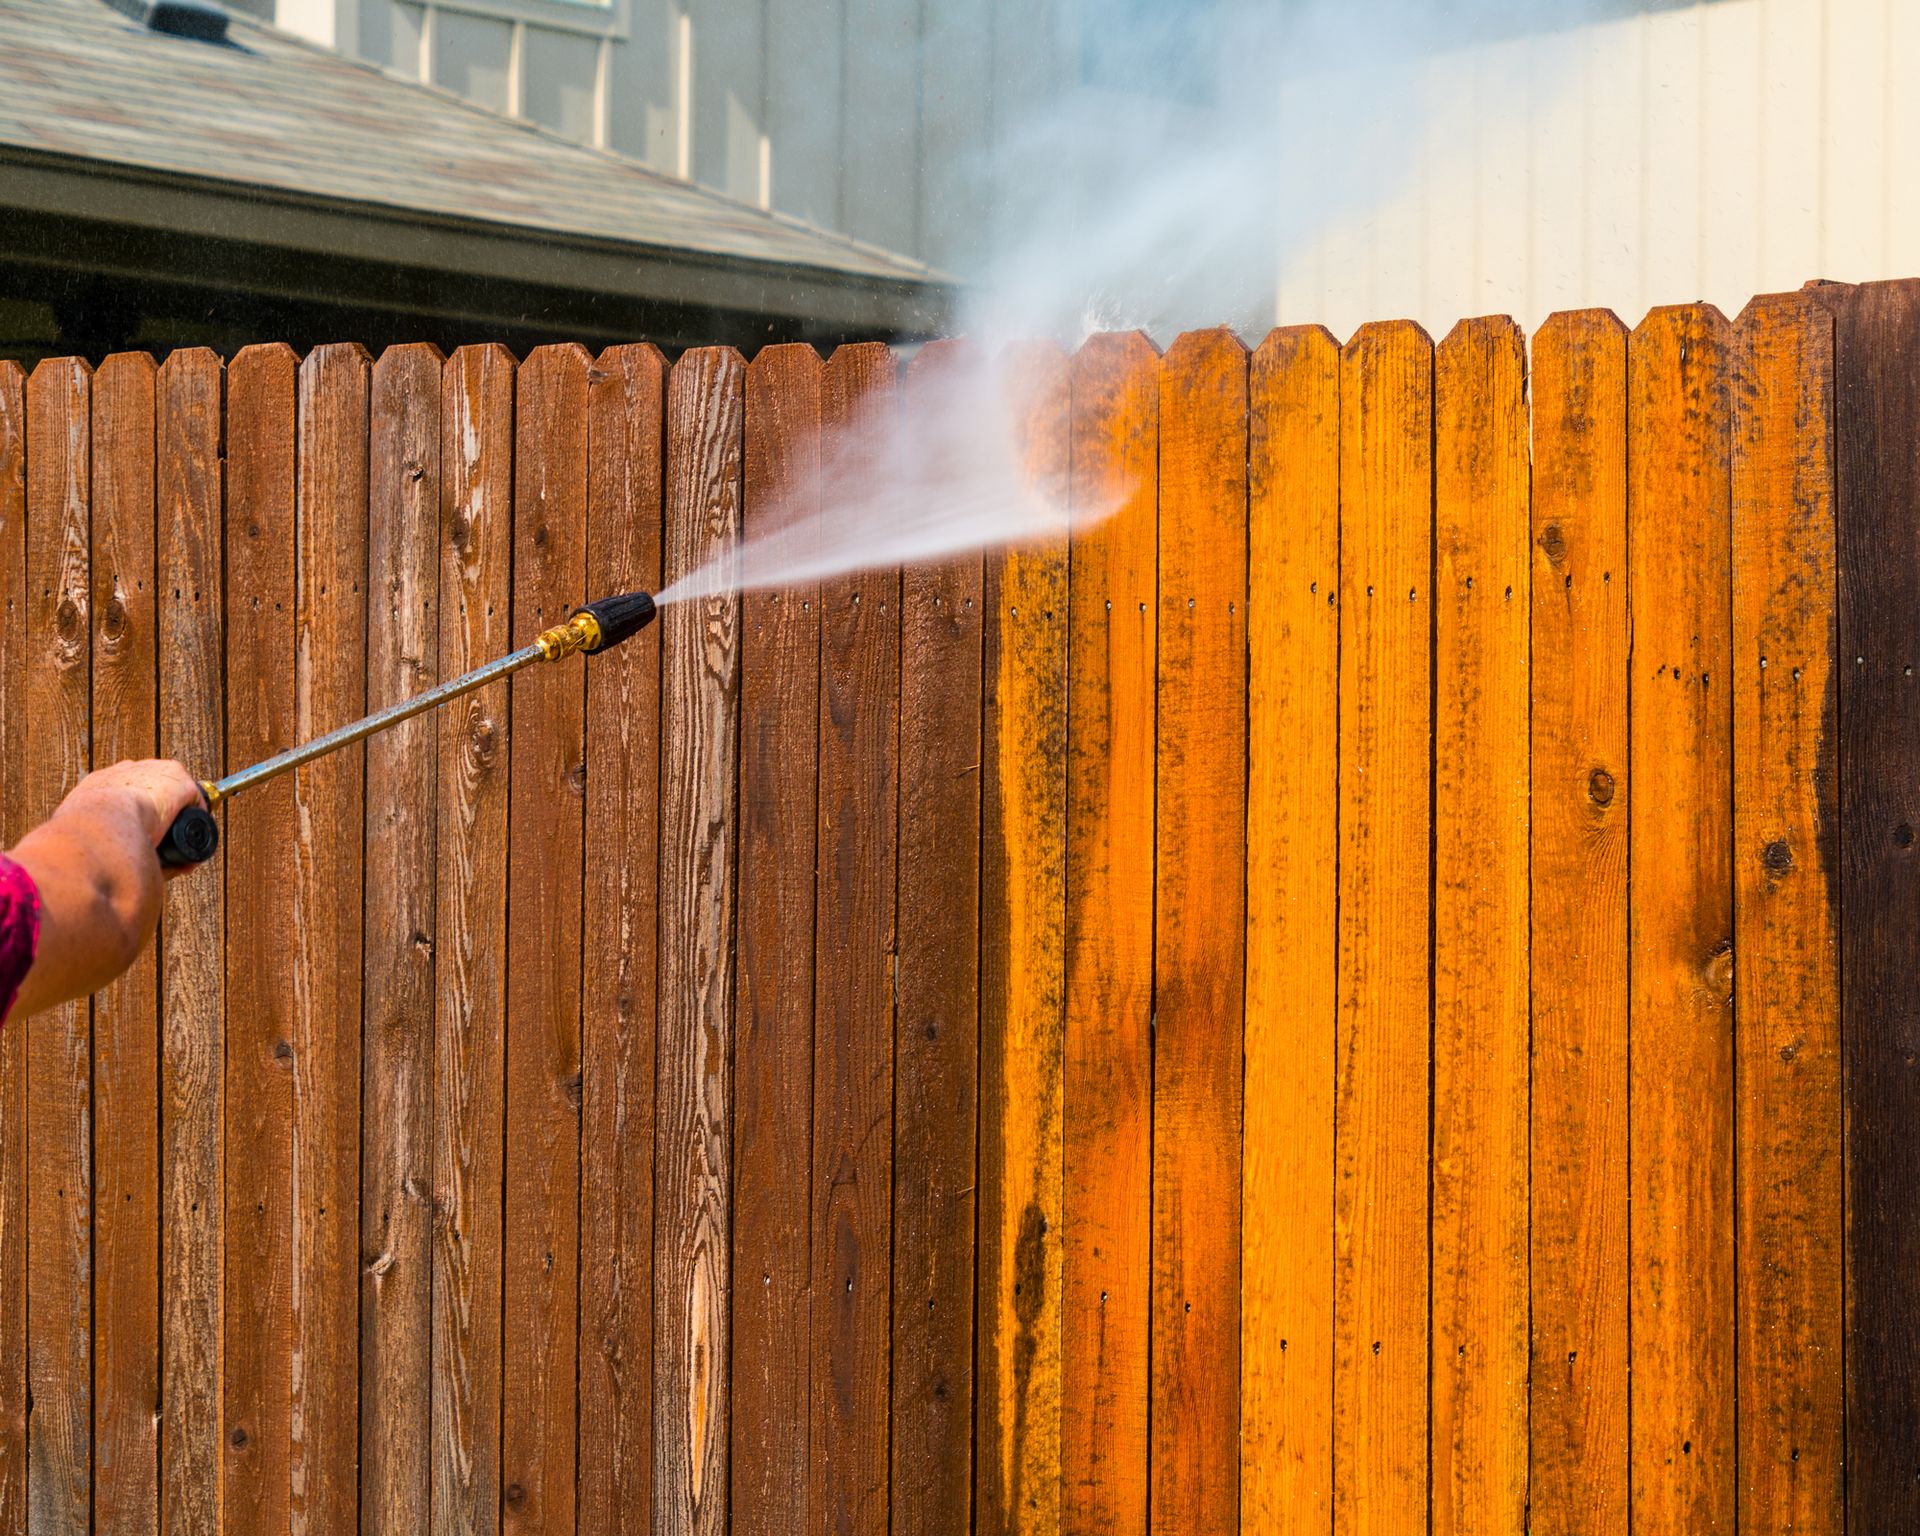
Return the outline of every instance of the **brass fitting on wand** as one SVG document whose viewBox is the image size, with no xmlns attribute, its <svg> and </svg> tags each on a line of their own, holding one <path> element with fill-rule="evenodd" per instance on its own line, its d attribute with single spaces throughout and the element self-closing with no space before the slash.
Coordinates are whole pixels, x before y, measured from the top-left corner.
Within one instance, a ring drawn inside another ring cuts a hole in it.
<svg viewBox="0 0 1920 1536">
<path fill-rule="evenodd" d="M 565 624 L 547 629 L 539 635 L 534 643 L 543 659 L 550 662 L 557 661 L 577 651 L 592 652 L 600 648 L 602 640 L 602 629 L 598 618 L 590 611 L 583 609 L 574 614 Z"/>
</svg>

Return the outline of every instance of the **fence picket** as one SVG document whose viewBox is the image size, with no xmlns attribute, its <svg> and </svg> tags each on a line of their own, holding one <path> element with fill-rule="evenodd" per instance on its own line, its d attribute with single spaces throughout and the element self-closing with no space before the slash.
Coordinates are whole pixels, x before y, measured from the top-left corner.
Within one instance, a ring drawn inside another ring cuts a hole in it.
<svg viewBox="0 0 1920 1536">
<path fill-rule="evenodd" d="M 509 684 L 500 681 L 451 705 L 438 723 L 435 899 L 434 1192 L 431 1497 L 432 1529 L 474 1536 L 499 1530 L 501 1509 L 503 1186 L 507 993 Z M 498 345 L 458 349 L 441 374 L 438 661 L 442 677 L 455 676 L 505 653 L 515 641 L 511 620 L 515 360 Z"/>
<path fill-rule="evenodd" d="M 293 1186 L 293 901 L 298 875 L 295 786 L 288 775 L 236 799 L 223 810 L 228 924 L 226 952 L 224 1366 L 222 1517 L 229 1531 L 267 1536 L 289 1528 L 292 1372 Z M 284 345 L 245 348 L 228 368 L 226 571 L 227 654 L 247 664 L 226 669 L 226 766 L 238 769 L 296 744 L 295 431 L 297 359 Z"/>
<path fill-rule="evenodd" d="M 1432 1530 L 1450 1536 L 1523 1530 L 1527 1515 L 1528 1418 L 1523 1383 L 1529 1367 L 1529 1019 L 1528 902 L 1530 546 L 1525 343 L 1518 326 L 1501 318 L 1463 322 L 1439 345 L 1435 359 L 1434 773 L 1431 1450 Z"/>
<path fill-rule="evenodd" d="M 422 717 L 372 739 L 365 750 L 363 1061 L 361 1105 L 360 1446 L 362 1536 L 426 1530 L 430 1518 L 431 1260 L 432 1118 L 436 969 L 433 945 L 436 805 L 435 719 Z M 367 512 L 366 709 L 400 702 L 437 682 L 442 354 L 421 343 L 391 348 L 373 366 Z"/>
<path fill-rule="evenodd" d="M 1531 820 L 1532 1172 L 1530 1442 L 1530 1502 L 1539 1529 L 1624 1536 L 1628 1529 L 1627 1085 L 1628 703 L 1626 332 L 1609 312 L 1556 315 L 1535 337 L 1532 375 L 1533 457 Z"/>
<path fill-rule="evenodd" d="M 656 628 L 593 662 L 587 673 L 587 819 L 591 829 L 583 888 L 595 894 L 584 917 L 581 1342 L 580 1361 L 580 1528 L 593 1532 L 650 1531 L 652 1522 L 653 1194 L 658 847 L 659 640 Z M 604 351 L 589 377 L 587 586 L 592 597 L 660 586 L 666 362 L 655 348 L 636 344 Z"/>
<path fill-rule="evenodd" d="M 1732 443 L 1733 696 L 1737 1127 L 1739 1530 L 1756 1535 L 1842 1531 L 1844 1245 L 1840 1018 L 1834 857 L 1839 830 L 1833 778 L 1825 770 L 1834 732 L 1836 609 L 1833 502 L 1833 318 L 1811 297 L 1789 295 L 1753 301 L 1739 321 Z"/>
<path fill-rule="evenodd" d="M 152 1410 L 160 1391 L 158 958 L 150 946 L 121 979 L 95 997 L 92 1098 L 95 1117 L 93 1272 L 96 1341 L 93 1390 L 94 1520 L 100 1528 L 137 1535 L 158 1530 L 158 1418 Z M 92 706 L 94 753 L 100 763 L 153 757 L 157 751 L 155 548 L 155 364 L 146 354 L 107 357 L 94 377 L 91 432 Z"/>
<path fill-rule="evenodd" d="M 903 572 L 901 597 L 898 840 L 898 954 L 894 1149 L 891 1527 L 896 1536 L 964 1536 L 972 1530 L 975 1184 L 979 1033 L 981 672 L 983 663 L 984 561 L 978 553 Z M 918 421 L 945 399 L 943 382 L 979 365 L 979 358 L 958 343 L 931 345 L 916 355 L 907 375 L 907 407 Z"/>
<path fill-rule="evenodd" d="M 983 682 L 980 1104 L 976 1305 L 975 1520 L 988 1531 L 1053 1530 L 1059 1519 L 1061 1306 L 1060 1277 L 1063 1177 L 1061 1098 L 1064 965 L 1065 745 L 1067 690 L 1067 551 L 1051 541 L 997 552 L 986 560 Z M 1054 348 L 1034 345 L 1010 356 L 1003 364 L 1026 474 L 1048 495 L 1062 495 L 1070 466 L 1070 381 L 1066 358 Z"/>
<path fill-rule="evenodd" d="M 1254 353 L 1250 373 L 1248 640 L 1247 948 L 1243 1200 L 1242 1522 L 1255 1529 L 1295 1523 L 1302 1531 L 1330 1532 L 1333 1512 L 1334 1180 L 1338 828 L 1339 798 L 1340 350 L 1326 330 L 1303 327 L 1273 332 Z"/>
<path fill-rule="evenodd" d="M 1710 306 L 1654 310 L 1629 341 L 1629 567 L 1633 636 L 1631 685 L 1631 1009 L 1630 1098 L 1633 1512 L 1636 1530 L 1681 1532 L 1731 1526 L 1734 1520 L 1732 903 L 1731 618 L 1728 400 L 1730 327 Z"/>
<path fill-rule="evenodd" d="M 162 979 L 161 1234 L 160 1525 L 171 1536 L 213 1536 L 219 1530 L 223 1396 L 222 1325 L 225 1010 L 224 845 L 207 867 L 169 886 L 159 941 Z M 158 749 L 205 776 L 219 770 L 226 736 L 221 645 L 225 612 L 222 434 L 224 369 L 218 356 L 204 349 L 175 350 L 158 372 Z"/>
<path fill-rule="evenodd" d="M 508 868 L 506 1064 L 507 1068 L 503 1267 L 502 1529 L 565 1533 L 575 1517 L 583 872 L 585 775 L 585 669 L 541 666 L 517 674 L 511 683 L 510 814 Z M 588 354 L 576 344 L 536 348 L 517 373 L 512 628 L 517 638 L 560 624 L 586 595 Z"/>
<path fill-rule="evenodd" d="M 1156 1533 L 1228 1533 L 1239 1524 L 1241 1373 L 1241 1205 L 1239 1180 L 1221 1175 L 1242 1161 L 1247 641 L 1247 350 L 1230 331 L 1184 336 L 1169 349 L 1161 366 L 1156 789 L 1155 982 L 1150 1516 Z"/>
<path fill-rule="evenodd" d="M 1912 935 L 1920 929 L 1920 861 L 1915 858 L 1914 827 L 1920 820 L 1920 713 L 1914 709 L 1914 624 L 1920 605 L 1920 472 L 1912 437 L 1920 406 L 1914 371 L 1920 352 L 1920 282 L 1866 284 L 1838 299 L 1836 333 L 1837 561 L 1839 585 L 1838 784 L 1841 825 L 1839 865 L 1847 1187 L 1846 1493 L 1849 1529 L 1904 1536 L 1920 1530 L 1912 1436 L 1920 1417 L 1920 1309 L 1915 1306 L 1914 1277 L 1920 1274 L 1920 1225 L 1913 1221 L 1912 1193 L 1920 1184 L 1920 1140 L 1912 1133 L 1920 1100 L 1913 1072 L 1920 1053 L 1920 992 L 1913 984 Z"/>
<path fill-rule="evenodd" d="M 0 1529 L 20 1531 L 26 1528 L 28 1502 L 27 1151 L 27 1029 L 17 1021 L 10 1027 L 0 1023 Z M 26 432 L 25 377 L 17 364 L 0 360 L 0 724 L 0 846 L 11 848 L 27 829 L 27 779 L 30 769 L 25 732 L 12 726 L 25 711 L 29 603 L 26 560 Z"/>
<path fill-rule="evenodd" d="M 742 1279 L 733 1292 L 732 1511 L 737 1536 L 803 1536 L 809 1529 L 812 1302 L 812 1169 L 815 973 L 815 885 L 819 751 L 820 592 L 811 585 L 741 595 L 737 1043 L 735 1061 L 733 1273 Z M 745 373 L 743 538 L 790 517 L 817 512 L 820 492 L 822 358 L 809 345 L 763 349 Z"/>
<path fill-rule="evenodd" d="M 1433 345 L 1417 327 L 1402 323 L 1364 326 L 1343 350 L 1341 383 L 1339 1007 L 1336 1102 L 1334 1473 L 1336 1529 L 1357 1536 L 1397 1532 L 1425 1525 L 1428 1503 L 1429 1268 L 1428 1264 L 1430 749 Z"/>
<path fill-rule="evenodd" d="M 729 1519 L 728 1435 L 731 1397 L 732 1057 L 734 1045 L 735 858 L 738 839 L 740 600 L 728 592 L 671 606 L 662 617 L 659 1020 L 656 1119 L 654 1347 L 654 1529 L 694 1536 L 725 1536 Z M 669 374 L 663 578 L 670 582 L 734 547 L 741 532 L 744 360 L 729 347 L 683 353 Z"/>
<path fill-rule="evenodd" d="M 1137 333 L 1095 336 L 1073 358 L 1072 506 L 1090 521 L 1071 546 L 1067 727 L 1066 924 L 1064 1013 L 1062 1315 L 1087 1322 L 1062 1332 L 1062 1528 L 1145 1536 L 1148 1512 L 1151 1299 L 1153 862 L 1160 359 L 1149 340 Z"/>
</svg>

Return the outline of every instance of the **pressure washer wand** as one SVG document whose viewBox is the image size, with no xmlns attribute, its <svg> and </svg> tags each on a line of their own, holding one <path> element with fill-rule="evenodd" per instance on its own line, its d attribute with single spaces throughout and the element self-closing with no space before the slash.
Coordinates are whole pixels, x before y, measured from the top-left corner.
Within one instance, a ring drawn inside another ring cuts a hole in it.
<svg viewBox="0 0 1920 1536">
<path fill-rule="evenodd" d="M 531 644 L 406 700 L 220 779 L 200 782 L 207 805 L 190 807 L 177 816 L 157 849 L 162 865 L 178 868 L 206 861 L 217 849 L 219 835 L 212 808 L 242 791 L 275 778 L 540 661 L 558 661 L 575 652 L 595 653 L 611 648 L 645 628 L 658 612 L 651 594 L 628 593 L 597 600 L 573 611 L 566 624 L 547 629 Z"/>
</svg>

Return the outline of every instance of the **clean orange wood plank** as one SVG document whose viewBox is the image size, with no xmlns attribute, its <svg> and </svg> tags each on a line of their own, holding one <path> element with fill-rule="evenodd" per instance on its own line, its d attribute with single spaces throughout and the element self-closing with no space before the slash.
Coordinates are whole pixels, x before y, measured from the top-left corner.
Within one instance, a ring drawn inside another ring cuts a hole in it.
<svg viewBox="0 0 1920 1536">
<path fill-rule="evenodd" d="M 1631 1230 L 1631 1419 L 1634 1529 L 1646 1533 L 1731 1528 L 1735 1519 L 1732 858 L 1731 595 L 1729 560 L 1729 325 L 1709 306 L 1655 309 L 1633 333 L 1629 345 L 1629 553 L 1633 630 L 1631 706 Z"/>
<path fill-rule="evenodd" d="M 291 937 L 293 951 L 294 1247 L 291 1511 L 294 1532 L 343 1530 L 357 1518 L 360 1085 L 364 765 L 361 753 L 338 752 L 294 774 L 296 856 Z M 367 641 L 369 356 L 356 344 L 322 346 L 308 355 L 299 370 L 295 666 L 295 736 L 307 741 L 366 713 Z"/>
<path fill-rule="evenodd" d="M 17 1022 L 11 1029 L 0 1024 L 0 1530 L 25 1530 L 28 1504 L 27 1321 L 26 1296 L 27 1079 L 26 1028 Z M 0 361 L 0 720 L 17 721 L 24 715 L 29 602 L 26 581 L 26 438 L 25 377 L 16 363 Z M 24 730 L 9 728 L 0 733 L 0 847 L 10 847 L 26 832 L 26 742 Z"/>
<path fill-rule="evenodd" d="M 432 1118 L 436 971 L 433 948 L 436 803 L 435 718 L 421 717 L 371 739 L 366 748 L 365 776 L 362 1130 L 360 1162 L 360 1412 L 361 1532 L 415 1532 L 428 1527 L 431 1364 Z M 371 711 L 400 701 L 437 682 L 442 354 L 429 344 L 390 348 L 373 367 L 368 478 L 366 708 Z"/>
<path fill-rule="evenodd" d="M 1071 491 L 1074 509 L 1096 519 L 1072 545 L 1068 711 L 1063 1163 L 1062 1355 L 1061 1518 L 1063 1529 L 1143 1534 L 1147 1525 L 1151 1197 L 1154 735 L 1160 359 L 1148 339 L 1134 333 L 1093 336 L 1073 358 Z"/>
<path fill-rule="evenodd" d="M 432 1529 L 469 1535 L 498 1530 L 501 1503 L 502 1211 L 507 938 L 509 685 L 502 681 L 449 705 L 438 718 L 435 921 L 434 1204 L 431 1485 Z M 458 349 L 442 372 L 438 647 L 440 675 L 454 677 L 510 650 L 515 363 L 504 347 L 484 346 Z"/>
<path fill-rule="evenodd" d="M 1732 441 L 1733 698 L 1738 1285 L 1736 1354 L 1740 1531 L 1750 1533 L 1839 1532 L 1844 1528 L 1844 1232 L 1836 848 L 1839 814 L 1831 772 L 1837 599 L 1835 566 L 1832 313 L 1806 294 L 1753 300 L 1737 326 Z"/>
<path fill-rule="evenodd" d="M 511 682 L 509 895 L 506 1040 L 507 1082 L 503 1273 L 502 1527 L 509 1531 L 570 1532 L 575 1524 L 579 1174 L 581 1085 L 581 983 L 585 769 L 585 668 L 577 663 L 522 670 Z M 513 632 L 522 645 L 585 601 L 588 354 L 576 344 L 536 348 L 518 372 L 513 532 Z"/>
<path fill-rule="evenodd" d="M 977 552 L 902 572 L 900 658 L 898 966 L 896 1008 L 891 1502 L 893 1536 L 962 1536 L 972 1530 L 973 1320 L 979 1018 L 981 684 L 985 563 Z M 917 352 L 908 372 L 905 408 L 917 424 L 942 406 L 980 360 L 965 343 L 935 342 Z"/>
<path fill-rule="evenodd" d="M 591 828 L 584 886 L 596 895 L 584 919 L 581 1346 L 580 1367 L 580 1528 L 594 1533 L 651 1531 L 653 1132 L 655 1082 L 657 817 L 659 746 L 659 640 L 656 626 L 590 663 L 587 673 L 587 819 Z M 666 362 L 655 348 L 638 344 L 603 351 L 588 379 L 588 596 L 659 588 Z"/>
<path fill-rule="evenodd" d="M 161 1528 L 175 1536 L 213 1536 L 220 1524 L 222 1401 L 221 1301 L 224 1164 L 224 850 L 204 868 L 169 885 L 159 942 L 162 995 L 160 1282 L 163 1334 L 159 1396 Z M 204 776 L 219 771 L 225 737 L 222 654 L 224 619 L 222 468 L 223 365 L 206 349 L 178 349 L 159 370 L 157 404 L 159 750 Z"/>
<path fill-rule="evenodd" d="M 28 1500 L 35 1529 L 78 1532 L 88 1528 L 92 1493 L 93 1314 L 91 1276 L 91 1004 L 85 1000 L 45 1011 L 19 1024 L 28 1036 L 27 1276 L 29 1435 Z M 89 413 L 91 375 L 84 361 L 43 361 L 27 381 L 26 671 L 21 725 L 24 729 L 23 821 L 29 827 L 44 819 L 91 766 L 90 704 Z"/>
<path fill-rule="evenodd" d="M 289 942 L 297 868 L 294 783 L 290 775 L 257 788 L 225 807 L 223 833 L 228 894 L 243 917 L 228 926 L 226 954 L 226 1070 L 223 1516 L 227 1530 L 264 1536 L 289 1529 L 292 1370 L 293 954 Z M 283 346 L 245 348 L 228 369 L 226 594 L 227 638 L 227 765 L 236 769 L 284 750 L 298 741 L 295 685 L 295 355 Z"/>
<path fill-rule="evenodd" d="M 1416 325 L 1395 323 L 1364 326 L 1343 349 L 1341 387 L 1339 1023 L 1336 1093 L 1335 1383 L 1334 1388 L 1335 1529 L 1350 1536 L 1403 1532 L 1425 1526 L 1428 1511 L 1430 730 L 1432 343 Z"/>
<path fill-rule="evenodd" d="M 1238 1529 L 1240 1474 L 1241 1199 L 1234 1171 L 1241 1163 L 1245 889 L 1248 355 L 1230 331 L 1183 335 L 1169 350 L 1161 367 L 1159 604 L 1157 690 L 1153 1224 L 1151 1519 L 1155 1532 L 1226 1532 Z"/>
<path fill-rule="evenodd" d="M 814 1280 L 810 1506 L 815 1530 L 885 1534 L 889 1515 L 888 1447 L 893 1091 L 893 987 L 900 576 L 890 567 L 822 582 L 813 1144 Z M 823 432 L 837 448 L 833 468 L 850 482 L 872 472 L 896 405 L 893 356 L 883 343 L 839 347 L 829 360 L 822 381 Z"/>
<path fill-rule="evenodd" d="M 94 1521 L 103 1529 L 136 1534 L 157 1530 L 160 1331 L 158 959 L 150 945 L 122 978 L 95 998 L 92 1092 L 95 1113 L 93 1275 L 96 1341 L 94 1389 Z M 94 750 L 99 763 L 154 757 L 157 751 L 155 543 L 155 364 L 146 354 L 122 354 L 105 359 L 94 380 L 92 434 L 92 698 Z"/>
<path fill-rule="evenodd" d="M 1322 328 L 1276 330 L 1254 353 L 1250 369 L 1248 690 L 1247 917 L 1243 1211 L 1242 1520 L 1251 1529 L 1330 1530 L 1333 1493 L 1334 1062 L 1337 1027 L 1337 945 L 1339 629 L 1340 359 L 1338 343 Z"/>
<path fill-rule="evenodd" d="M 1532 758 L 1532 1239 L 1531 1512 L 1540 1532 L 1625 1536 L 1628 1526 L 1627 965 L 1628 702 L 1626 332 L 1609 312 L 1555 315 L 1535 337 L 1533 357 Z"/>
<path fill-rule="evenodd" d="M 979 1213 L 976 1345 L 975 1519 L 981 1529 L 1050 1531 L 1059 1527 L 1064 994 L 1068 590 L 1066 549 L 1053 541 L 991 555 L 986 563 L 984 650 Z M 1036 346 L 1012 353 L 1002 365 L 1028 475 L 1046 496 L 1063 496 L 1070 471 L 1070 378 L 1067 359 L 1055 348 Z"/>
<path fill-rule="evenodd" d="M 1528 1476 L 1529 1210 L 1529 511 L 1525 338 L 1505 317 L 1461 322 L 1439 346 L 1435 358 L 1435 627 L 1431 1388 L 1431 1525 L 1436 1533 L 1512 1532 L 1526 1526 Z"/>
<path fill-rule="evenodd" d="M 744 1281 L 733 1288 L 732 1509 L 736 1536 L 799 1536 L 808 1529 L 812 1260 L 811 1178 L 814 988 L 814 906 L 819 724 L 819 591 L 812 585 L 742 595 L 737 1043 L 735 1057 L 733 1273 Z M 746 373 L 743 537 L 819 508 L 822 359 L 809 345 L 762 349 Z"/>
<path fill-rule="evenodd" d="M 662 695 L 654 1296 L 654 1529 L 694 1536 L 724 1536 L 729 1523 L 731 1074 L 734 1027 L 734 880 L 737 820 L 739 600 L 725 592 L 670 607 L 661 617 Z M 740 536 L 744 360 L 729 347 L 683 353 L 669 376 L 663 579 L 669 583 L 733 547 Z"/>
</svg>

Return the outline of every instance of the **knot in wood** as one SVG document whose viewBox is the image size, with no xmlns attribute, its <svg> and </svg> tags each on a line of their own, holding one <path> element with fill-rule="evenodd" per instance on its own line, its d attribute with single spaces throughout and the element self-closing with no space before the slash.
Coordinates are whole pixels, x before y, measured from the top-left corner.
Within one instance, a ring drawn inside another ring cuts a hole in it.
<svg viewBox="0 0 1920 1536">
<path fill-rule="evenodd" d="M 76 649 L 84 637 L 85 617 L 80 605 L 70 594 L 62 597 L 55 611 L 56 632 L 62 648 L 69 651 Z"/>
<path fill-rule="evenodd" d="M 1714 948 L 1703 969 L 1703 979 L 1710 996 L 1716 1001 L 1731 1002 L 1734 980 L 1734 962 L 1733 947 L 1730 940 L 1724 940 Z"/>
<path fill-rule="evenodd" d="M 1763 852 L 1763 862 L 1767 870 L 1774 875 L 1783 875 L 1792 868 L 1792 854 L 1788 844 L 1783 838 L 1768 842 Z"/>
<path fill-rule="evenodd" d="M 122 592 L 117 585 L 105 605 L 103 616 L 103 636 L 110 644 L 119 640 L 123 637 L 127 627 L 127 606 Z"/>
<path fill-rule="evenodd" d="M 1543 530 L 1540 543 L 1551 564 L 1557 569 L 1563 564 L 1566 554 L 1566 546 L 1563 531 L 1557 523 L 1549 523 Z"/>
<path fill-rule="evenodd" d="M 1590 774 L 1588 784 L 1589 797 L 1597 806 L 1604 807 L 1610 805 L 1615 793 L 1615 779 L 1605 768 L 1595 767 Z"/>
</svg>

